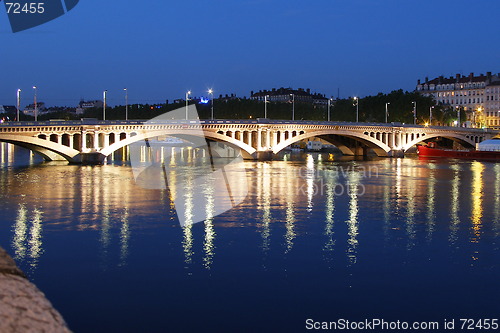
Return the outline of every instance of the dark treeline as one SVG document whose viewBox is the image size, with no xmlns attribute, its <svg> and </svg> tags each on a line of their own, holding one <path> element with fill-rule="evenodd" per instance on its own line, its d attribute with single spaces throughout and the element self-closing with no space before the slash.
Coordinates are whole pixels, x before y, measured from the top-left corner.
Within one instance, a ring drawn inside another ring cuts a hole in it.
<svg viewBox="0 0 500 333">
<path fill-rule="evenodd" d="M 433 106 L 433 125 L 451 125 L 457 118 L 456 112 L 451 108 L 440 105 L 436 106 L 432 98 L 423 96 L 414 92 L 405 92 L 401 89 L 387 94 L 380 93 L 375 96 L 367 96 L 359 100 L 359 122 L 385 122 L 385 111 L 386 103 L 390 103 L 388 107 L 389 113 L 388 122 L 413 123 L 413 102 L 417 101 L 417 124 L 424 124 L 429 122 L 429 108 Z M 264 102 L 247 99 L 240 99 L 236 98 L 227 100 L 215 99 L 214 104 L 214 114 L 216 119 L 247 119 L 264 118 L 265 109 Z M 175 104 L 139 104 L 129 105 L 129 119 L 138 119 L 145 120 L 153 118 L 166 112 L 185 107 L 185 103 Z M 331 121 L 348 121 L 352 122 L 356 120 L 356 103 L 352 98 L 332 100 L 331 115 Z M 327 120 L 328 114 L 327 106 L 295 102 L 295 120 Z M 103 108 L 87 109 L 83 115 L 76 115 L 72 113 L 63 111 L 39 116 L 39 120 L 56 119 L 76 120 L 82 118 L 103 118 Z M 292 102 L 270 102 L 267 106 L 267 116 L 271 119 L 292 119 Z M 106 120 L 125 120 L 125 105 L 106 108 Z M 210 104 L 197 104 L 198 113 L 201 119 L 210 119 L 211 113 L 211 108 Z M 23 115 L 21 120 L 29 120 L 34 118 Z"/>
</svg>

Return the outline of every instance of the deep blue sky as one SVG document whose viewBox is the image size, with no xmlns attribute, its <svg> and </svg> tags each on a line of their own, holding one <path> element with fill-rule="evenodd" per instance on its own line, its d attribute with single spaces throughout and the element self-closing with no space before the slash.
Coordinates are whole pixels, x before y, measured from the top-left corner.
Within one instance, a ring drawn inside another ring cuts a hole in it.
<svg viewBox="0 0 500 333">
<path fill-rule="evenodd" d="M 500 26 L 499 22 L 500 0 L 436 0 L 432 1 L 380 0 L 213 0 L 158 1 L 81 0 L 77 7 L 64 16 L 39 27 L 20 33 L 12 34 L 4 9 L 0 7 L 0 69 L 0 104 L 14 105 L 17 87 L 23 89 L 23 105 L 28 104 L 33 95 L 32 85 L 39 86 L 39 99 L 50 105 L 76 105 L 80 98 L 101 99 L 103 90 L 108 90 L 110 104 L 123 104 L 124 86 L 129 89 L 130 102 L 160 102 L 166 99 L 182 98 L 189 88 L 197 97 L 213 86 L 217 94 L 235 93 L 247 97 L 251 90 L 285 86 L 310 88 L 314 91 L 336 96 L 339 87 L 341 97 L 357 95 L 362 96 L 399 89 L 413 90 L 418 78 L 470 73 L 500 72 Z"/>
</svg>

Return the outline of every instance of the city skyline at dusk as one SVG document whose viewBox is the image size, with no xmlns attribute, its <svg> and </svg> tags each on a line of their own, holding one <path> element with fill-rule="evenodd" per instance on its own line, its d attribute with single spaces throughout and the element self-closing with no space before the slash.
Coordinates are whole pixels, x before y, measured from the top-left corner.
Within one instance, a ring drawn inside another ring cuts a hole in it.
<svg viewBox="0 0 500 333">
<path fill-rule="evenodd" d="M 220 1 L 208 4 L 200 1 L 173 3 L 142 2 L 140 7 L 125 6 L 118 1 L 100 2 L 87 0 L 62 17 L 33 29 L 13 34 L 10 30 L 5 12 L 1 13 L 0 30 L 2 37 L 3 79 L 0 84 L 0 104 L 14 105 L 16 89 L 22 89 L 25 102 L 31 99 L 33 84 L 38 87 L 39 98 L 49 105 L 72 105 L 80 99 L 101 99 L 103 90 L 109 90 L 109 104 L 123 104 L 123 88 L 129 88 L 130 103 L 158 103 L 183 97 L 187 89 L 197 96 L 205 95 L 208 89 L 213 87 L 215 96 L 234 93 L 239 96 L 249 96 L 250 91 L 275 87 L 310 87 L 311 91 L 333 96 L 366 96 L 397 89 L 414 90 L 418 78 L 474 73 L 498 72 L 497 57 L 498 47 L 492 38 L 499 29 L 494 16 L 500 5 L 494 1 L 472 4 L 461 1 L 441 1 L 437 3 L 403 4 L 393 1 L 378 2 L 356 1 L 345 3 L 322 1 L 307 2 L 291 1 L 245 1 L 236 3 Z M 479 28 L 472 29 L 471 13 L 477 13 Z"/>
</svg>

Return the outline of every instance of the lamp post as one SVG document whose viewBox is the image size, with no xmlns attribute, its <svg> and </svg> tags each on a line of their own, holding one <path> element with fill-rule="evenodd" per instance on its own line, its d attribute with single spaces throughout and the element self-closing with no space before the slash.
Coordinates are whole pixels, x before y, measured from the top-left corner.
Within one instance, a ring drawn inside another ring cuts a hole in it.
<svg viewBox="0 0 500 333">
<path fill-rule="evenodd" d="M 106 120 L 106 111 L 107 95 L 107 90 L 104 90 L 103 93 L 103 120 Z"/>
<path fill-rule="evenodd" d="M 191 91 L 187 91 L 186 94 L 186 100 L 185 115 L 186 120 L 188 120 L 188 110 L 189 94 L 190 96 L 192 92 Z"/>
<path fill-rule="evenodd" d="M 455 108 L 457 109 L 458 119 L 458 127 L 461 127 L 460 114 L 460 107 L 458 106 Z"/>
<path fill-rule="evenodd" d="M 432 115 L 432 110 L 434 107 L 435 106 L 430 106 L 429 111 L 429 124 L 432 125 L 432 119 L 433 113 Z"/>
<path fill-rule="evenodd" d="M 290 94 L 290 95 L 292 98 L 292 120 L 295 120 L 295 96 L 294 94 Z"/>
<path fill-rule="evenodd" d="M 356 105 L 356 122 L 359 122 L 359 101 L 358 97 L 354 97 L 354 98 Z"/>
<path fill-rule="evenodd" d="M 20 121 L 20 112 L 21 96 L 21 89 L 17 89 L 17 121 Z"/>
<path fill-rule="evenodd" d="M 208 92 L 208 94 L 212 96 L 211 99 L 211 118 L 213 121 L 214 117 L 214 102 L 213 93 L 214 93 L 213 89 L 209 89 Z"/>
<path fill-rule="evenodd" d="M 265 117 L 263 118 L 267 119 L 267 107 L 268 99 L 269 95 L 265 95 L 265 101 L 264 99 L 265 103 Z"/>
<path fill-rule="evenodd" d="M 34 113 L 35 121 L 37 121 L 38 110 L 37 103 L 37 86 L 33 86 L 34 92 Z"/>
<path fill-rule="evenodd" d="M 329 98 L 328 103 L 328 109 L 327 120 L 330 121 L 331 121 L 331 112 L 330 114 L 331 104 L 332 98 Z"/>
<path fill-rule="evenodd" d="M 478 107 L 478 123 L 480 128 L 483 128 L 484 127 L 483 122 L 483 109 L 480 105 L 480 107 Z"/>
<path fill-rule="evenodd" d="M 415 126 L 417 122 L 417 102 L 415 101 L 411 102 L 413 103 L 413 109 L 414 121 Z"/>
<path fill-rule="evenodd" d="M 124 88 L 125 94 L 125 120 L 128 120 L 128 89 L 126 88 Z"/>
<path fill-rule="evenodd" d="M 391 102 L 386 102 L 385 105 L 385 123 L 388 123 L 388 106 L 390 103 Z"/>
</svg>

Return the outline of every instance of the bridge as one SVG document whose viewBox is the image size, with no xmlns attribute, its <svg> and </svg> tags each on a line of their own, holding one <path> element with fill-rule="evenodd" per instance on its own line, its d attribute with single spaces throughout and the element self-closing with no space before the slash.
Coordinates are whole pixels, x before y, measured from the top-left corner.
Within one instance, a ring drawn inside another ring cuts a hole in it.
<svg viewBox="0 0 500 333">
<path fill-rule="evenodd" d="M 335 145 L 346 155 L 366 155 L 368 150 L 372 150 L 379 156 L 397 157 L 403 154 L 416 144 L 439 137 L 451 139 L 466 147 L 474 147 L 478 143 L 493 137 L 499 132 L 486 129 L 408 125 L 399 123 L 365 123 L 310 121 L 296 121 L 263 119 L 247 120 L 174 120 L 165 122 L 159 121 L 101 121 L 89 119 L 80 121 L 12 122 L 0 124 L 0 142 L 6 142 L 29 149 L 41 155 L 47 160 L 66 160 L 72 163 L 94 164 L 103 162 L 105 158 L 121 148 L 142 140 L 168 136 L 179 137 L 189 140 L 189 132 L 202 130 L 206 139 L 225 143 L 240 149 L 245 159 L 256 159 L 267 158 L 300 141 L 318 138 Z"/>
</svg>

